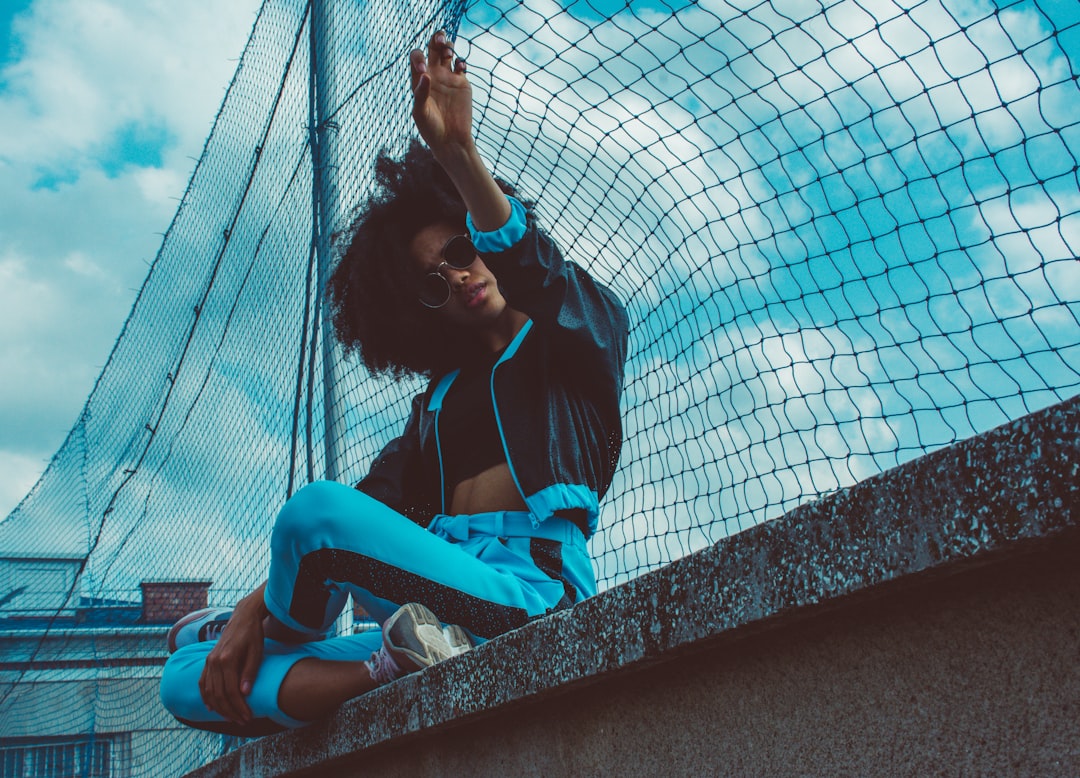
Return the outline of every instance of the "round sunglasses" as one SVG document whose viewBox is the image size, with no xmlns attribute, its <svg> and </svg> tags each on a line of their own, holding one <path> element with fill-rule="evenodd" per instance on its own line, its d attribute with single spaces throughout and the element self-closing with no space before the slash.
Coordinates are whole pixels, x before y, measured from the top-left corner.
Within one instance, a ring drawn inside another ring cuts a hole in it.
<svg viewBox="0 0 1080 778">
<path fill-rule="evenodd" d="M 418 297 L 423 306 L 434 309 L 440 308 L 448 302 L 452 294 L 452 287 L 441 271 L 444 266 L 459 270 L 464 270 L 471 266 L 477 257 L 476 249 L 469 237 L 465 235 L 455 235 L 446 242 L 440 252 L 442 260 L 434 270 L 425 274 L 419 282 Z"/>
</svg>

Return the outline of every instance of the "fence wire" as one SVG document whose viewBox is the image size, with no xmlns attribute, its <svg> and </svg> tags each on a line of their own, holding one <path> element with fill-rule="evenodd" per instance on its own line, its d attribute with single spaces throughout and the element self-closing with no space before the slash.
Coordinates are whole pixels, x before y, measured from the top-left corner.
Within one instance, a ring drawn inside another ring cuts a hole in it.
<svg viewBox="0 0 1080 778">
<path fill-rule="evenodd" d="M 406 55 L 440 27 L 455 31 L 475 89 L 478 148 L 497 174 L 518 184 L 567 255 L 614 289 L 627 305 L 632 325 L 624 402 L 625 448 L 591 548 L 603 589 L 871 475 L 1075 394 L 1080 383 L 1080 5 L 1062 0 L 750 0 L 734 2 L 380 2 L 332 4 L 324 45 L 312 47 L 311 8 L 299 0 L 266 0 L 189 186 L 123 330 L 74 428 L 34 489 L 0 525 L 0 775 L 158 776 L 193 769 L 235 741 L 179 728 L 156 702 L 165 630 L 141 616 L 140 583 L 205 581 L 212 604 L 230 604 L 264 579 L 273 515 L 292 489 L 327 472 L 330 451 L 338 480 L 356 482 L 380 447 L 401 429 L 416 382 L 374 379 L 322 341 L 317 229 L 337 226 L 372 185 L 371 162 L 379 149 L 402 150 L 412 132 Z M 323 62 L 322 113 L 312 92 L 312 51 Z"/>
</svg>

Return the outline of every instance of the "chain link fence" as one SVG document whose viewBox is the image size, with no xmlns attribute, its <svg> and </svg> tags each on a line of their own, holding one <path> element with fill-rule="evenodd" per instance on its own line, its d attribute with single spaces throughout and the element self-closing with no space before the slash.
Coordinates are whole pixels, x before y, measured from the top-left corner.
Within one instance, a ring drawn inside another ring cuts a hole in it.
<svg viewBox="0 0 1080 778">
<path fill-rule="evenodd" d="M 290 492 L 314 477 L 358 481 L 373 455 L 400 429 L 419 382 L 374 379 L 324 338 L 320 287 L 327 237 L 371 186 L 374 154 L 403 149 L 412 133 L 406 55 L 441 27 L 455 33 L 476 92 L 478 146 L 496 174 L 518 185 L 566 254 L 615 290 L 627 305 L 632 325 L 624 401 L 626 444 L 591 547 L 601 587 L 615 585 L 816 497 L 1075 394 L 1080 383 L 1080 5 L 1058 0 L 748 0 L 744 2 L 342 2 L 312 7 L 298 0 L 266 0 L 190 184 L 123 330 L 74 428 L 36 486 L 0 527 L 0 775 L 151 776 L 191 769 L 235 744 L 230 738 L 178 729 L 156 701 L 164 632 L 140 611 L 140 583 L 207 582 L 211 604 L 229 604 L 264 579 L 273 516 Z"/>
</svg>

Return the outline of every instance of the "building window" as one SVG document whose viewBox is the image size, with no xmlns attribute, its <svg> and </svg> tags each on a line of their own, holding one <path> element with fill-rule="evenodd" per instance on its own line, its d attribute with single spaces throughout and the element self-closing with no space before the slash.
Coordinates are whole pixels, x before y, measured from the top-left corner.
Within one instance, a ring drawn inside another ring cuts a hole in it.
<svg viewBox="0 0 1080 778">
<path fill-rule="evenodd" d="M 56 738 L 0 740 L 0 778 L 121 778 L 129 773 L 125 755 L 127 750 L 121 742 L 127 735 L 97 735 L 88 737 L 72 738 Z"/>
</svg>

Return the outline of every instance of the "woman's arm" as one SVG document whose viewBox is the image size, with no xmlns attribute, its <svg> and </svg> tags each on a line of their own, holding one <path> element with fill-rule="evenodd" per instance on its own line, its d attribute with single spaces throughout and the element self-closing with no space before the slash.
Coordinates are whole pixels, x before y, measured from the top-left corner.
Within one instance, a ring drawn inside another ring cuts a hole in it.
<svg viewBox="0 0 1080 778">
<path fill-rule="evenodd" d="M 465 61 L 459 58 L 455 62 L 453 49 L 444 32 L 438 31 L 429 42 L 427 56 L 418 48 L 410 54 L 411 78 L 414 97 L 413 118 L 421 135 L 460 193 L 476 228 L 481 231 L 493 231 L 503 226 L 510 216 L 510 205 L 477 151 L 472 132 L 472 90 L 467 78 Z"/>
<path fill-rule="evenodd" d="M 549 333 L 561 357 L 580 376 L 611 384 L 612 390 L 619 395 L 627 349 L 629 322 L 625 308 L 613 291 L 597 281 L 580 266 L 564 259 L 557 245 L 543 232 L 531 224 L 520 241 L 500 252 L 483 255 L 484 261 L 498 280 L 510 305 L 525 313 L 539 326 Z"/>
</svg>

